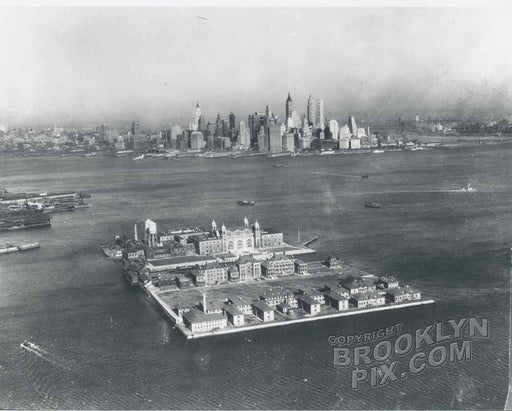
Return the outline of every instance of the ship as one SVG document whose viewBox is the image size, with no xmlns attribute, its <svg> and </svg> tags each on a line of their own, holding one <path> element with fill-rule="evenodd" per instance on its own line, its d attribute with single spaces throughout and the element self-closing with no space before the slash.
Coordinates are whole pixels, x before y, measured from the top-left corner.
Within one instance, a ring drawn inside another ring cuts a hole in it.
<svg viewBox="0 0 512 411">
<path fill-rule="evenodd" d="M 255 205 L 255 201 L 251 200 L 239 200 L 238 203 L 238 205 L 245 206 L 250 206 Z"/>
<path fill-rule="evenodd" d="M 19 251 L 18 247 L 10 244 L 9 243 L 4 246 L 0 247 L 0 254 L 2 254 L 14 252 Z"/>
<path fill-rule="evenodd" d="M 32 249 L 35 249 L 40 247 L 40 243 L 34 242 L 36 243 L 30 243 L 18 245 L 13 245 L 8 243 L 4 246 L 0 248 L 0 254 L 2 254 L 20 251 L 24 251 Z"/>
<path fill-rule="evenodd" d="M 51 226 L 51 216 L 47 215 L 42 208 L 38 208 L 31 206 L 25 205 L 21 210 L 10 210 L 6 208 L 0 208 L 0 231 L 7 231 L 40 227 Z"/>
<path fill-rule="evenodd" d="M 23 244 L 18 246 L 19 251 L 23 251 L 40 248 L 40 244 L 37 242 L 33 242 L 35 243 L 31 243 Z"/>
<path fill-rule="evenodd" d="M 375 202 L 368 202 L 370 203 L 366 203 L 365 206 L 367 208 L 372 208 L 379 209 L 383 207 L 379 204 Z"/>
</svg>

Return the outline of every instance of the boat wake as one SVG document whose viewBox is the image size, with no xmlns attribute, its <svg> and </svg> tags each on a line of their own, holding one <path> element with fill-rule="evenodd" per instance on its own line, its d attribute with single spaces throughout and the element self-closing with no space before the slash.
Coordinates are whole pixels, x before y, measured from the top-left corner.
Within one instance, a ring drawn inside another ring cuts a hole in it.
<svg viewBox="0 0 512 411">
<path fill-rule="evenodd" d="M 51 354 L 47 351 L 36 344 L 29 341 L 23 341 L 20 345 L 21 348 L 35 355 L 45 361 L 55 366 L 63 369 L 70 370 L 70 367 L 64 364 L 64 361 L 55 356 Z"/>
</svg>

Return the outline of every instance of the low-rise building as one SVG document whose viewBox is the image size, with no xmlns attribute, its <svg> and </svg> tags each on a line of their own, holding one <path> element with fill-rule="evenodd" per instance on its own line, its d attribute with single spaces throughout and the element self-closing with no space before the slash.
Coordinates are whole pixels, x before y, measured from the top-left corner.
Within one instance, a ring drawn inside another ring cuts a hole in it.
<svg viewBox="0 0 512 411">
<path fill-rule="evenodd" d="M 227 318 L 221 314 L 206 314 L 196 309 L 193 309 L 183 314 L 183 321 L 186 326 L 193 332 L 207 332 L 211 331 L 215 329 L 221 329 L 227 327 Z"/>
<path fill-rule="evenodd" d="M 354 280 L 347 282 L 341 283 L 342 287 L 348 290 L 350 295 L 355 294 L 365 293 L 373 291 L 376 289 L 376 286 L 365 281 L 361 279 L 354 279 Z"/>
<path fill-rule="evenodd" d="M 282 304 L 278 304 L 276 308 L 277 308 L 278 311 L 286 315 L 292 315 L 295 311 L 297 309 L 296 305 L 295 307 L 290 305 L 291 304 L 284 303 L 280 303 Z"/>
<path fill-rule="evenodd" d="M 369 307 L 380 306 L 385 304 L 385 297 L 374 291 L 369 292 L 355 293 L 350 295 L 350 302 L 358 308 L 364 308 Z"/>
<path fill-rule="evenodd" d="M 421 299 L 421 295 L 420 291 L 410 287 L 406 286 L 401 288 L 392 288 L 386 289 L 386 297 L 390 302 L 397 303 L 417 300 Z"/>
<path fill-rule="evenodd" d="M 259 296 L 259 299 L 267 304 L 272 307 L 275 307 L 279 304 L 283 303 L 287 303 L 293 306 L 296 305 L 296 299 L 293 293 L 289 291 L 283 290 L 271 290 Z"/>
<path fill-rule="evenodd" d="M 331 292 L 325 293 L 325 304 L 330 306 L 334 308 L 339 311 L 346 310 L 348 309 L 349 304 L 349 300 L 348 295 L 342 295 L 337 293 L 333 291 L 329 291 Z"/>
<path fill-rule="evenodd" d="M 393 276 L 383 276 L 385 277 L 380 277 L 376 283 L 379 287 L 386 289 L 392 289 L 397 288 L 399 287 L 399 283 L 397 279 Z"/>
<path fill-rule="evenodd" d="M 240 326 L 244 325 L 245 321 L 244 318 L 244 314 L 233 305 L 231 304 L 225 304 L 223 308 L 224 311 L 227 318 L 229 322 L 235 326 Z"/>
<path fill-rule="evenodd" d="M 318 290 L 317 290 L 313 288 L 309 289 L 299 289 L 298 291 L 299 295 L 306 295 L 321 304 L 325 304 L 325 298 L 323 293 Z"/>
<path fill-rule="evenodd" d="M 262 270 L 262 274 L 264 277 L 268 277 L 284 275 L 290 275 L 294 273 L 294 260 L 284 255 L 276 255 L 268 261 L 264 261 L 261 265 Z"/>
<path fill-rule="evenodd" d="M 252 279 L 261 278 L 261 262 L 255 259 L 251 256 L 241 256 L 235 263 L 238 268 L 240 277 L 240 281 L 244 281 Z"/>
<path fill-rule="evenodd" d="M 190 287 L 190 278 L 184 274 L 179 274 L 175 276 L 176 285 L 181 289 L 191 288 Z"/>
<path fill-rule="evenodd" d="M 245 301 L 235 301 L 231 299 L 228 299 L 228 303 L 231 304 L 244 314 L 251 314 L 252 312 L 252 305 L 249 303 Z"/>
<path fill-rule="evenodd" d="M 298 308 L 299 308 L 312 315 L 314 315 L 319 314 L 321 310 L 321 306 L 319 302 L 316 301 L 312 298 L 307 295 L 299 295 L 297 298 Z"/>
<path fill-rule="evenodd" d="M 307 263 L 299 259 L 295 259 L 294 262 L 295 273 L 299 275 L 303 275 L 307 274 L 307 267 L 308 269 Z"/>
<path fill-rule="evenodd" d="M 274 319 L 274 310 L 267 304 L 263 301 L 256 301 L 252 303 L 252 311 L 254 315 L 255 315 L 263 321 L 266 322 L 273 321 Z"/>
</svg>

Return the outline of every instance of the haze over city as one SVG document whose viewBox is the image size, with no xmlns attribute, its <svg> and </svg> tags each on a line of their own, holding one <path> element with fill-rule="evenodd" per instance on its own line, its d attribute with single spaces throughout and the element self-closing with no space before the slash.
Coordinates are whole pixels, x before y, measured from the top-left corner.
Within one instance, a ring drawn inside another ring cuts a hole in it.
<svg viewBox="0 0 512 411">
<path fill-rule="evenodd" d="M 278 114 L 284 114 L 284 100 L 290 91 L 297 110 L 304 114 L 309 93 L 324 100 L 326 117 L 340 118 L 356 112 L 367 113 L 374 122 L 399 113 L 428 111 L 464 115 L 505 115 L 510 112 L 510 91 L 512 66 L 508 16 L 499 9 L 478 8 L 406 9 L 311 8 L 69 8 L 19 9 L 0 9 L 0 45 L 3 50 L 0 67 L 0 87 L 3 97 L 0 102 L 0 123 L 81 125 L 105 122 L 128 123 L 135 119 L 148 125 L 187 124 L 192 117 L 196 101 L 200 102 L 204 117 L 213 121 L 219 111 L 223 116 L 233 110 L 241 119 L 270 104 Z"/>
</svg>

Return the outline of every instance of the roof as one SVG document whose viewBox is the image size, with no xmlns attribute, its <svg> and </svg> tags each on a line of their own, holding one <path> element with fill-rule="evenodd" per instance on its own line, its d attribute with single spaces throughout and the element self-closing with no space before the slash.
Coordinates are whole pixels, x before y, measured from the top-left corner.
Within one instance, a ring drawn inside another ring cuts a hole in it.
<svg viewBox="0 0 512 411">
<path fill-rule="evenodd" d="M 211 314 L 206 314 L 196 309 L 193 309 L 184 314 L 183 313 L 183 318 L 187 320 L 190 323 L 198 323 L 210 321 L 226 319 L 225 318 L 222 314 L 217 313 Z"/>
<path fill-rule="evenodd" d="M 235 306 L 237 305 L 229 304 L 225 304 L 223 307 L 224 310 L 232 315 L 243 315 L 240 310 Z"/>
<path fill-rule="evenodd" d="M 297 300 L 302 301 L 310 305 L 313 305 L 318 304 L 320 303 L 314 300 L 314 299 L 307 295 L 299 295 L 297 298 Z"/>
<path fill-rule="evenodd" d="M 410 287 L 405 287 L 403 288 L 399 288 L 389 289 L 385 290 L 386 292 L 387 293 L 395 296 L 398 295 L 410 294 L 419 292 L 419 290 L 414 289 Z"/>
<path fill-rule="evenodd" d="M 340 293 L 333 291 L 323 294 L 328 297 L 339 301 L 344 300 L 348 300 L 348 297 L 345 296 L 340 294 Z"/>
<path fill-rule="evenodd" d="M 238 264 L 242 264 L 253 263 L 257 261 L 253 257 L 248 255 L 243 255 L 245 256 L 240 256 L 240 258 L 235 262 Z"/>
<path fill-rule="evenodd" d="M 380 298 L 385 298 L 376 292 L 365 292 L 363 293 L 357 293 L 352 295 L 352 298 L 359 301 L 360 300 L 366 300 Z"/>
<path fill-rule="evenodd" d="M 261 310 L 262 311 L 273 311 L 273 310 L 268 304 L 263 301 L 254 301 L 251 305 Z"/>
<path fill-rule="evenodd" d="M 180 256 L 178 257 L 174 257 L 162 260 L 155 261 L 151 261 L 150 265 L 157 266 L 163 266 L 167 265 L 180 264 L 190 262 L 196 262 L 209 261 L 213 262 L 217 260 L 210 256 Z"/>
<path fill-rule="evenodd" d="M 284 309 L 289 309 L 287 310 L 293 309 L 296 307 L 292 307 L 290 304 L 286 303 L 281 303 L 280 305 L 279 303 L 277 307 Z"/>
<path fill-rule="evenodd" d="M 384 276 L 379 278 L 380 281 L 384 281 L 389 283 L 390 282 L 398 282 L 398 280 L 393 276 Z"/>
</svg>

